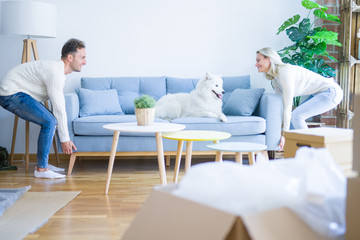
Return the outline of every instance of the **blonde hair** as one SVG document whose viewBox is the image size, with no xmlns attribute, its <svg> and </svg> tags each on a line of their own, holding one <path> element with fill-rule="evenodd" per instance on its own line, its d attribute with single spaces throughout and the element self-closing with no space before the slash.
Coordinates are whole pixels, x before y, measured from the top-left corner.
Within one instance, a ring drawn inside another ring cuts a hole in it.
<svg viewBox="0 0 360 240">
<path fill-rule="evenodd" d="M 286 65 L 286 64 L 282 62 L 281 58 L 277 52 L 274 49 L 267 47 L 259 50 L 255 53 L 258 53 L 262 55 L 266 58 L 270 58 L 270 62 L 271 64 L 268 73 L 265 73 L 265 77 L 270 80 L 275 79 L 273 78 L 277 76 L 279 69 L 279 67 Z"/>
</svg>

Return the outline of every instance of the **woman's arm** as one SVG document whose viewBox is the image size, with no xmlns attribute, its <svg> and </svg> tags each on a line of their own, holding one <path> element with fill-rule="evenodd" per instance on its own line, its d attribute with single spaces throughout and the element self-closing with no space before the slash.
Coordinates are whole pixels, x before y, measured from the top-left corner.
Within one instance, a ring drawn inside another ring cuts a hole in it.
<svg viewBox="0 0 360 240">
<path fill-rule="evenodd" d="M 281 87 L 282 89 L 283 103 L 284 107 L 283 112 L 283 130 L 287 132 L 290 128 L 292 106 L 296 82 L 296 73 L 291 72 L 286 69 L 283 69 L 285 70 L 278 74 L 278 83 Z"/>
</svg>

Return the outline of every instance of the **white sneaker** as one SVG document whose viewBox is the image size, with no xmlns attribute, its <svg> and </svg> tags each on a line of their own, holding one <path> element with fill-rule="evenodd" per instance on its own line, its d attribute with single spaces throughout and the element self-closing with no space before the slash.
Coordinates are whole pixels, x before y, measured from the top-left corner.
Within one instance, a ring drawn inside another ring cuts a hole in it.
<svg viewBox="0 0 360 240">
<path fill-rule="evenodd" d="M 40 172 L 36 170 L 34 172 L 34 176 L 37 178 L 45 178 L 52 179 L 65 178 L 65 175 L 54 172 L 51 170 L 46 171 L 42 172 Z"/>
<path fill-rule="evenodd" d="M 65 169 L 64 168 L 60 168 L 50 164 L 48 164 L 48 166 L 51 171 L 58 172 L 65 172 Z"/>
</svg>

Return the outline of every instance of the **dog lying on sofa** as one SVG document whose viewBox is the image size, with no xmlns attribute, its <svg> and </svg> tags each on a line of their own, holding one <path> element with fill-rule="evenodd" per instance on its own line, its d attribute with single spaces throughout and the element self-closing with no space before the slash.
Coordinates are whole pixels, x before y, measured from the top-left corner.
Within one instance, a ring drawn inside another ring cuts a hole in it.
<svg viewBox="0 0 360 240">
<path fill-rule="evenodd" d="M 228 120 L 222 111 L 222 97 L 225 92 L 223 89 L 223 80 L 221 76 L 208 73 L 206 73 L 205 77 L 199 80 L 194 90 L 189 93 L 185 93 L 167 94 L 159 99 L 156 104 L 156 111 L 155 116 L 162 119 L 171 120 L 183 117 L 208 117 L 217 118 L 224 123 Z"/>
</svg>

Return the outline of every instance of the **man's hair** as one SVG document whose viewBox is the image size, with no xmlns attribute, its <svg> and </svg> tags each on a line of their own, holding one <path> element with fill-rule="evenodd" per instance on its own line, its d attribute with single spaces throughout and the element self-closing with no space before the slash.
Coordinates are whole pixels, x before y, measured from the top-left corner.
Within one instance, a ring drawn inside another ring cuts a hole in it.
<svg viewBox="0 0 360 240">
<path fill-rule="evenodd" d="M 85 48 L 85 46 L 84 42 L 77 39 L 71 38 L 73 39 L 69 39 L 64 45 L 62 49 L 61 56 L 61 58 L 66 58 L 69 54 L 73 54 L 77 52 L 77 49 Z"/>
</svg>

